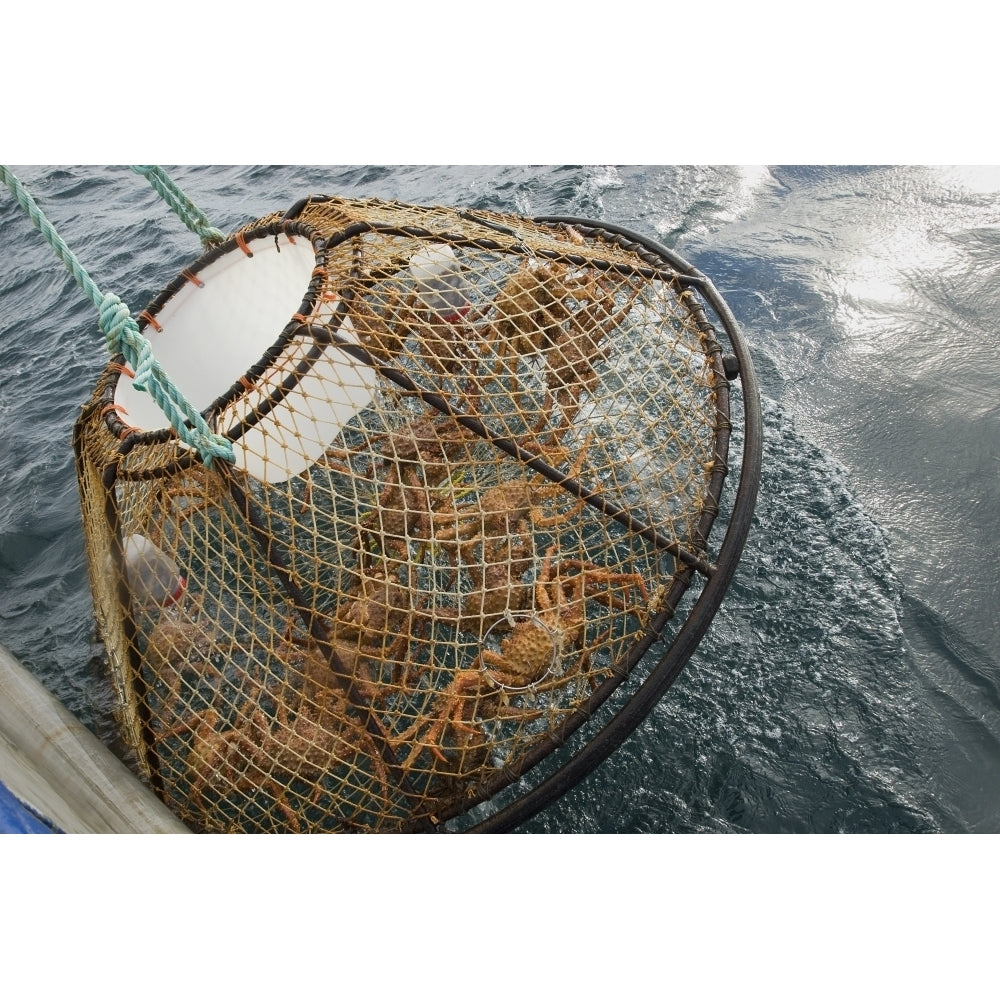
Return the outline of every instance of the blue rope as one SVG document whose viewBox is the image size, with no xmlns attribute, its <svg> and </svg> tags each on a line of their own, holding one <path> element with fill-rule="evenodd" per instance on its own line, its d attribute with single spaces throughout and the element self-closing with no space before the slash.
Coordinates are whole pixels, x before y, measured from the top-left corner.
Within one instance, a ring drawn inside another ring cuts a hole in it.
<svg viewBox="0 0 1000 1000">
<path fill-rule="evenodd" d="M 230 440 L 213 433 L 203 418 L 183 396 L 153 355 L 150 343 L 142 334 L 124 303 L 115 295 L 102 293 L 17 178 L 6 166 L 0 165 L 0 176 L 35 225 L 66 265 L 79 285 L 98 309 L 100 326 L 105 335 L 107 349 L 113 355 L 122 354 L 134 373 L 133 385 L 137 390 L 148 392 L 167 417 L 171 426 L 180 439 L 198 452 L 207 468 L 216 457 L 229 462 L 234 462 L 234 454 Z"/>
</svg>

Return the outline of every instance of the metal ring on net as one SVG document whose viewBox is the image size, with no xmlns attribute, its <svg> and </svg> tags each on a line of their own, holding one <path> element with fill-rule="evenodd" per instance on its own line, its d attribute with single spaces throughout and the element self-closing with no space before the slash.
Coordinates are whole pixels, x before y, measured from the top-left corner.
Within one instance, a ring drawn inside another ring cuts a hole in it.
<svg viewBox="0 0 1000 1000">
<path fill-rule="evenodd" d="M 460 829 L 475 805 L 491 802 L 494 814 L 469 827 L 477 831 L 510 829 L 563 793 L 623 741 L 667 689 L 705 633 L 732 576 L 749 528 L 760 469 L 760 414 L 752 363 L 728 308 L 706 278 L 668 250 L 624 229 L 579 219 L 543 219 L 317 196 L 247 226 L 185 270 L 141 315 L 164 369 L 234 449 L 235 461 L 206 467 L 131 387 L 119 360 L 109 365 L 77 423 L 75 441 L 96 615 L 116 684 L 123 733 L 149 783 L 184 821 L 201 830 L 412 831 Z M 732 380 L 741 382 L 743 451 L 739 483 L 721 547 L 708 547 L 729 469 Z M 625 704 L 609 713 L 608 699 L 628 678 L 638 685 Z M 537 766 L 540 781 L 510 801 L 513 784 Z M 682 598 L 697 580 L 702 589 L 678 627 Z M 575 732 L 583 746 L 566 761 L 557 752 Z"/>
</svg>

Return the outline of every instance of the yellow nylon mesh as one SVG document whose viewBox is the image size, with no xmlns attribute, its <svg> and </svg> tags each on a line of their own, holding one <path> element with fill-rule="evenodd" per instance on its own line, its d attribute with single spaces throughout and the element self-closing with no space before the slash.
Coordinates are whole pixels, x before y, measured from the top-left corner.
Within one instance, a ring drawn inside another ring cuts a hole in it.
<svg viewBox="0 0 1000 1000">
<path fill-rule="evenodd" d="M 716 343 L 694 296 L 659 265 L 605 234 L 487 213 L 316 198 L 294 214 L 323 241 L 309 313 L 274 331 L 275 350 L 254 369 L 228 373 L 234 389 L 212 409 L 213 427 L 249 444 L 243 465 L 203 464 L 170 433 L 130 433 L 129 415 L 111 407 L 121 370 L 110 364 L 76 425 L 79 479 L 96 613 L 118 695 L 122 731 L 143 774 L 184 821 L 205 831 L 406 831 L 432 828 L 495 794 L 562 742 L 594 709 L 652 641 L 705 548 L 724 460 L 717 444 L 725 383 Z M 170 606 L 142 591 L 128 564 L 127 538 L 147 538 L 174 563 L 187 588 Z M 445 245 L 459 269 L 451 302 L 438 301 L 414 260 L 440 260 Z M 331 439 L 303 444 L 297 435 L 322 435 L 330 404 L 353 392 L 360 400 Z M 288 478 L 248 471 L 275 468 L 300 445 L 314 460 Z M 241 236 L 284 225 L 271 215 L 243 228 Z"/>
</svg>

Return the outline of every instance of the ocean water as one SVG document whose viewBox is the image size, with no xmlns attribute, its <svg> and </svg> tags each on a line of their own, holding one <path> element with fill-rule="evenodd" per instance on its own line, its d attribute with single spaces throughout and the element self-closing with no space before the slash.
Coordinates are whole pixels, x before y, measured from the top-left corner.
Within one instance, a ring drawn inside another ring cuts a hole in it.
<svg viewBox="0 0 1000 1000">
<path fill-rule="evenodd" d="M 762 484 L 750 537 L 736 576 L 709 632 L 673 687 L 628 740 L 590 776 L 520 828 L 529 832 L 644 833 L 996 833 L 1000 822 L 1000 168 L 919 167 L 527 166 L 168 167 L 170 175 L 216 227 L 225 231 L 318 193 L 497 209 L 529 215 L 570 214 L 623 225 L 664 243 L 709 276 L 732 310 L 753 354 L 762 396 L 765 430 Z M 107 359 L 95 310 L 5 188 L 0 193 L 0 639 L 87 725 L 114 746 L 109 691 L 94 634 L 71 442 L 71 426 Z M 102 291 L 114 291 L 137 314 L 201 247 L 143 179 L 124 167 L 12 167 Z"/>
</svg>

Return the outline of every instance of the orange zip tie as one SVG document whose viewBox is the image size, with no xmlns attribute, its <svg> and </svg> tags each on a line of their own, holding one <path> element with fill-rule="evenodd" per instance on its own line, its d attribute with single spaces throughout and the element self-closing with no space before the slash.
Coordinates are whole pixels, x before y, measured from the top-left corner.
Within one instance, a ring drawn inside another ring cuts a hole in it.
<svg viewBox="0 0 1000 1000">
<path fill-rule="evenodd" d="M 245 391 L 251 391 L 256 384 L 245 375 L 241 375 L 238 380 L 240 384 Z"/>
<path fill-rule="evenodd" d="M 115 411 L 120 415 L 127 414 L 127 410 L 120 404 L 109 404 L 101 410 L 101 417 L 111 411 Z M 141 430 L 134 426 L 126 424 L 123 420 L 123 429 L 119 434 L 120 440 L 124 440 L 132 433 Z"/>
<path fill-rule="evenodd" d="M 189 269 L 184 269 L 181 273 L 183 277 L 193 284 L 200 288 L 204 287 L 204 282 L 193 272 Z"/>
<path fill-rule="evenodd" d="M 242 251 L 249 257 L 253 257 L 253 253 L 248 247 L 243 236 L 239 231 L 235 235 L 235 241 Z"/>
<path fill-rule="evenodd" d="M 327 270 L 325 266 L 321 265 L 317 265 L 312 272 L 312 278 L 321 277 L 325 280 L 327 276 Z"/>
<path fill-rule="evenodd" d="M 143 310 L 139 315 L 139 320 L 145 320 L 147 324 L 152 326 L 158 332 L 162 332 L 162 327 L 152 315 L 147 310 Z"/>
<path fill-rule="evenodd" d="M 308 318 L 300 313 L 296 313 L 291 317 L 293 320 L 297 320 L 304 325 L 308 325 L 309 321 Z"/>
<path fill-rule="evenodd" d="M 126 365 L 118 363 L 110 363 L 109 368 L 127 376 L 134 379 L 134 372 Z"/>
</svg>

